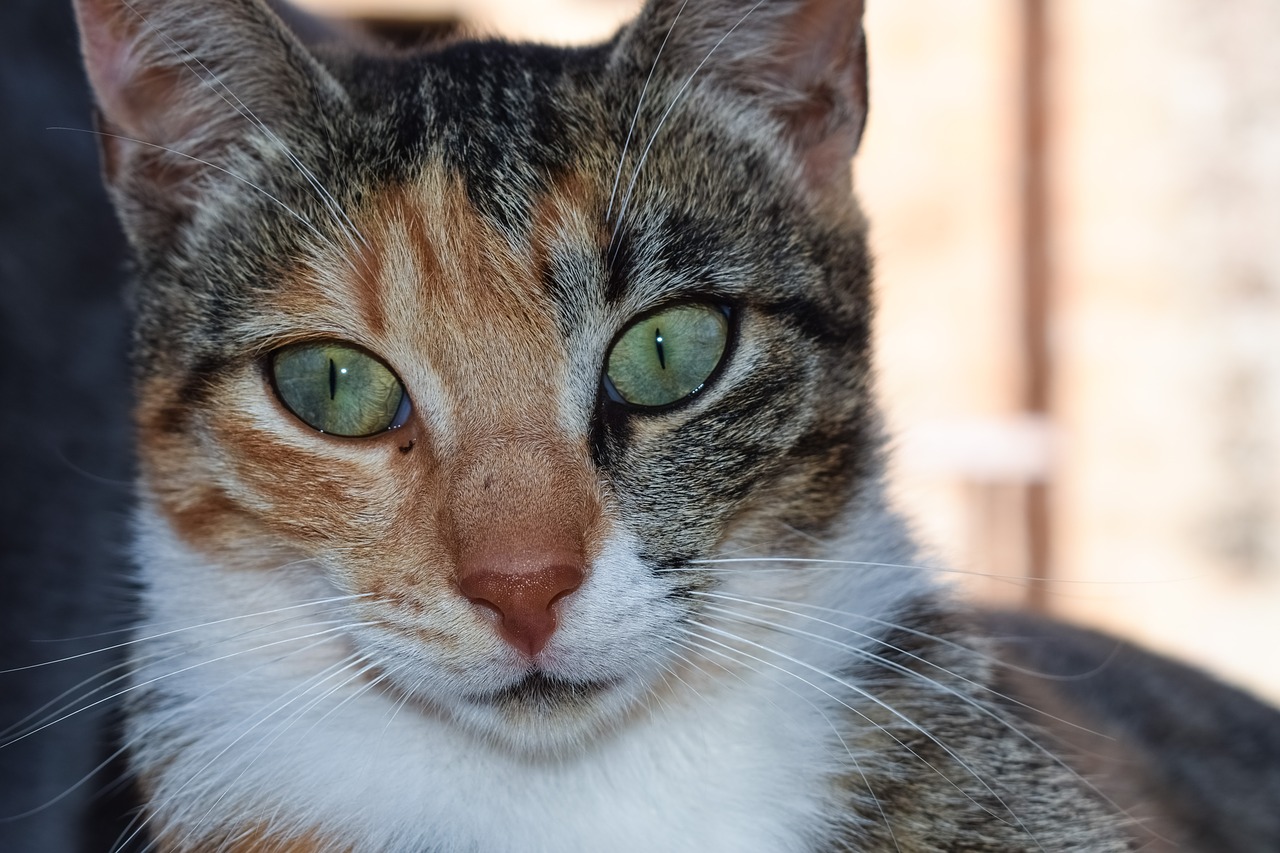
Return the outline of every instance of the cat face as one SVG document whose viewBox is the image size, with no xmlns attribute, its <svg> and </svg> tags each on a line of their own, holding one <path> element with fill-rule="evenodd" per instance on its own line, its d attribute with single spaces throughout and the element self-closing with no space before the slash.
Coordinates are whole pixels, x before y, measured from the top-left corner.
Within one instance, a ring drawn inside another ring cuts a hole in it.
<svg viewBox="0 0 1280 853">
<path fill-rule="evenodd" d="M 862 222 L 851 195 L 847 162 L 862 129 L 866 91 L 858 11 L 848 2 L 649 4 L 638 21 L 605 46 L 565 51 L 493 42 L 448 44 L 409 54 L 373 57 L 331 47 L 305 48 L 254 0 L 207 3 L 80 0 L 87 61 L 104 115 L 106 173 L 138 260 L 137 414 L 145 507 L 212 571 L 264 575 L 300 567 L 354 600 L 341 642 L 369 661 L 380 688 L 495 741 L 531 751 L 564 750 L 612 727 L 664 690 L 664 674 L 678 670 L 687 626 L 702 614 L 697 591 L 758 585 L 793 599 L 804 578 L 734 576 L 701 562 L 724 553 L 809 553 L 877 478 L 876 424 L 868 396 L 869 270 Z"/>
</svg>

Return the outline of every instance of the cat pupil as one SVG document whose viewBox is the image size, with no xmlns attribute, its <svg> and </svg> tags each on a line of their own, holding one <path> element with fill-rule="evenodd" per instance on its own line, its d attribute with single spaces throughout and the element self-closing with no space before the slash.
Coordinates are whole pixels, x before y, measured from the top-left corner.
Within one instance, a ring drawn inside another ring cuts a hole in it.
<svg viewBox="0 0 1280 853">
<path fill-rule="evenodd" d="M 329 358 L 329 381 L 330 399 L 332 400 L 336 399 L 336 390 L 337 374 L 336 365 L 333 359 Z"/>
<path fill-rule="evenodd" d="M 664 339 L 660 328 L 655 328 L 655 344 L 658 358 L 661 369 L 665 370 Z"/>
</svg>

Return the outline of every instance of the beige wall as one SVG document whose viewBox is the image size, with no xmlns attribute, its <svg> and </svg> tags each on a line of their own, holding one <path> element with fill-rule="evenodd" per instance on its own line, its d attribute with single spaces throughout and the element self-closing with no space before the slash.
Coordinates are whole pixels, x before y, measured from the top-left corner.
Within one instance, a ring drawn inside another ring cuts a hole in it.
<svg viewBox="0 0 1280 853">
<path fill-rule="evenodd" d="M 967 572 L 974 594 L 1015 602 L 1025 592 L 1020 483 L 1040 473 L 1051 477 L 1054 552 L 1048 602 L 1053 611 L 1124 633 L 1212 668 L 1280 701 L 1280 499 L 1280 64 L 1280 3 L 1270 0 L 1050 0 L 1051 254 L 1054 275 L 1052 341 L 1056 370 L 1053 426 L 1048 432 L 1017 418 L 1018 346 L 1017 0 L 878 0 L 868 11 L 874 107 L 855 178 L 874 225 L 881 305 L 880 357 L 883 397 L 898 435 L 897 492 L 945 563 Z M 568 43 L 604 36 L 637 5 L 629 0 L 371 1 L 384 12 L 451 8 L 490 31 Z M 367 5 L 370 0 L 310 0 L 323 9 Z"/>
<path fill-rule="evenodd" d="M 1122 628 L 1280 698 L 1280 666 L 1273 653 L 1280 645 L 1280 63 L 1280 5 L 1270 0 L 1079 0 L 1057 6 L 1059 75 L 1057 200 L 1061 228 L 1054 246 L 1061 270 L 1060 329 L 1064 354 L 1059 408 L 1067 444 L 1060 479 L 1061 562 L 1074 578 L 1102 581 L 1134 579 L 1136 585 L 1063 601 L 1063 611 Z"/>
</svg>

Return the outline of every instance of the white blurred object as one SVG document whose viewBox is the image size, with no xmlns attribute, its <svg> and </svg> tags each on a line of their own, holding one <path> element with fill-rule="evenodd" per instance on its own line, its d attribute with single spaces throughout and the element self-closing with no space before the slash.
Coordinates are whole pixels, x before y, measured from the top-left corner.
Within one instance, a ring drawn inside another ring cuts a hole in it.
<svg viewBox="0 0 1280 853">
<path fill-rule="evenodd" d="M 908 474 L 951 477 L 976 482 L 1004 482 L 1027 483 L 1048 481 L 1052 467 L 1056 439 L 1054 427 L 1046 417 L 1026 415 L 999 418 L 976 418 L 927 422 L 911 426 L 896 440 L 895 459 Z"/>
<path fill-rule="evenodd" d="M 479 33 L 563 45 L 588 43 L 608 38 L 625 21 L 634 16 L 639 7 L 638 0 L 543 0 L 533 3 L 516 0 L 290 0 L 301 6 L 322 14 L 342 15 L 357 14 L 385 17 L 457 17 Z"/>
</svg>

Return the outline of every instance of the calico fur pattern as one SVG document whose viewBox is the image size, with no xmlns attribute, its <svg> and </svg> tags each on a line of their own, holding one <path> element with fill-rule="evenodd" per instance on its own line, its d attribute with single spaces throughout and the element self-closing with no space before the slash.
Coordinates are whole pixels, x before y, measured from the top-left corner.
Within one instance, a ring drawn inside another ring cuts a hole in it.
<svg viewBox="0 0 1280 853">
<path fill-rule="evenodd" d="M 173 851 L 904 851 L 1125 850 L 1118 815 L 997 704 L 985 648 L 960 607 L 922 571 L 910 533 L 883 496 L 882 433 L 872 396 L 870 258 L 847 167 L 866 118 L 860 5 L 849 0 L 655 0 L 609 44 L 575 50 L 477 40 L 372 56 L 329 43 L 305 47 L 257 0 L 77 0 L 88 69 L 101 105 L 106 177 L 135 254 L 137 423 L 142 469 L 136 543 L 147 622 L 199 627 L 155 634 L 135 649 L 127 740 L 148 800 L 143 830 Z M 720 374 L 688 403 L 650 414 L 625 410 L 601 392 L 601 361 L 615 335 L 637 315 L 689 300 L 729 307 L 734 335 Z M 405 426 L 361 440 L 324 436 L 296 420 L 273 395 L 264 364 L 274 349 L 309 339 L 347 341 L 381 358 L 402 380 L 415 409 Z M 558 628 L 533 659 L 508 646 L 455 587 L 454 568 L 466 558 L 521 559 L 529 552 L 571 553 L 587 568 L 583 585 L 557 605 Z"/>
</svg>

